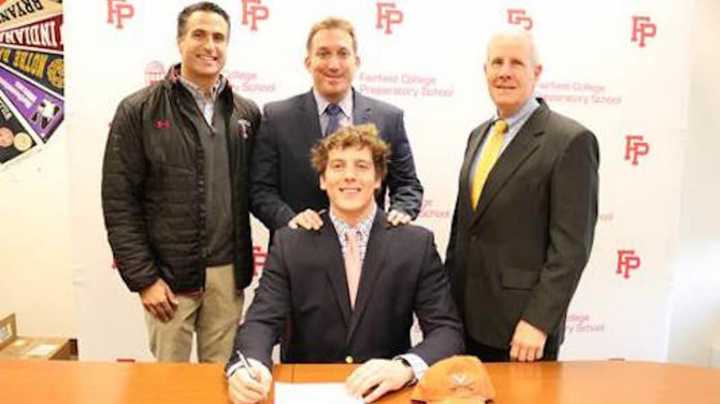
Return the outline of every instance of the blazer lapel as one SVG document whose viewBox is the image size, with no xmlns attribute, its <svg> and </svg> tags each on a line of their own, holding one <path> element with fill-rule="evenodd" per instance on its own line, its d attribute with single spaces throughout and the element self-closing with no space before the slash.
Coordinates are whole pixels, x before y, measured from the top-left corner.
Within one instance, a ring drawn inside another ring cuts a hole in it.
<svg viewBox="0 0 720 404">
<path fill-rule="evenodd" d="M 350 326 L 351 310 L 347 281 L 340 243 L 336 232 L 329 216 L 326 214 L 322 217 L 324 224 L 318 232 L 314 246 L 313 256 L 317 258 L 319 267 L 324 268 L 338 308 L 341 312 L 346 327 Z"/>
<path fill-rule="evenodd" d="M 492 169 L 484 186 L 481 196 L 474 214 L 473 223 L 477 222 L 492 201 L 507 183 L 512 176 L 523 163 L 529 157 L 536 151 L 539 146 L 539 141 L 538 137 L 543 134 L 546 120 L 547 107 L 542 104 L 533 114 L 524 125 L 516 136 L 499 158 L 495 165 Z"/>
<path fill-rule="evenodd" d="M 370 122 L 372 110 L 369 100 L 364 96 L 353 89 L 353 124 L 356 125 L 364 124 Z"/>
<path fill-rule="evenodd" d="M 472 166 L 481 144 L 487 133 L 491 121 L 486 121 L 472 132 L 469 139 L 465 157 L 461 168 L 460 177 L 460 187 L 459 194 L 466 198 L 469 205 L 470 203 L 470 189 L 473 173 L 471 172 Z"/>
<path fill-rule="evenodd" d="M 300 124 L 299 131 L 303 137 L 311 147 L 323 136 L 320 124 L 318 109 L 312 90 L 311 90 L 302 97 L 300 106 L 301 110 L 301 116 L 299 120 Z"/>
<path fill-rule="evenodd" d="M 363 261 L 362 270 L 355 306 L 352 312 L 349 329 L 347 336 L 347 343 L 350 343 L 352 336 L 362 317 L 369 303 L 376 288 L 377 281 L 382 270 L 387 250 L 387 226 L 388 226 L 384 212 L 378 208 L 369 237 L 365 257 Z"/>
</svg>

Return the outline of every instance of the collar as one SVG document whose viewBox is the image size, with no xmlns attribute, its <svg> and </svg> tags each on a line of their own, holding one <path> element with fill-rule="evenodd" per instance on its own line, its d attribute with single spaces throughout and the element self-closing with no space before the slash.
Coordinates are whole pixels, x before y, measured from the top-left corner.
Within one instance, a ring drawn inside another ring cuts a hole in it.
<svg viewBox="0 0 720 404">
<path fill-rule="evenodd" d="M 215 101 L 219 93 L 222 92 L 227 84 L 227 79 L 222 75 L 220 75 L 214 85 L 210 89 L 210 94 L 209 98 L 205 96 L 204 92 L 200 88 L 200 87 L 178 74 L 178 79 L 181 84 L 190 91 L 194 98 L 198 99 L 198 98 L 204 101 Z"/>
<path fill-rule="evenodd" d="M 348 117 L 352 117 L 353 103 L 353 89 L 351 88 L 347 93 L 337 104 L 341 109 L 344 114 Z M 324 97 L 313 87 L 312 92 L 318 108 L 318 115 L 322 116 L 327 106 L 332 103 Z"/>
<path fill-rule="evenodd" d="M 377 211 L 377 205 L 373 202 L 371 212 L 354 227 L 341 219 L 334 214 L 332 208 L 329 209 L 329 216 L 337 232 L 338 236 L 342 236 L 347 232 L 351 230 L 355 230 L 360 232 L 363 239 L 367 240 L 369 236 Z"/>
<path fill-rule="evenodd" d="M 540 106 L 540 103 L 534 97 L 530 97 L 521 108 L 512 115 L 504 120 L 508 125 L 508 132 L 512 129 L 518 124 L 524 122 L 527 117 L 534 112 L 536 108 Z M 497 110 L 493 117 L 493 123 L 500 119 Z"/>
</svg>

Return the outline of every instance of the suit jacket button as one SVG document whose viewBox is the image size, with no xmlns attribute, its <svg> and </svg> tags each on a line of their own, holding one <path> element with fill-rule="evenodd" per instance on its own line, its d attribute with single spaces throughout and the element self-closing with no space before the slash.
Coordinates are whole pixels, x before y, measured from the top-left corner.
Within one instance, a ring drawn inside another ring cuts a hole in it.
<svg viewBox="0 0 720 404">
<path fill-rule="evenodd" d="M 345 362 L 348 364 L 352 364 L 354 361 L 353 357 L 348 355 L 347 357 L 346 355 Z"/>
</svg>

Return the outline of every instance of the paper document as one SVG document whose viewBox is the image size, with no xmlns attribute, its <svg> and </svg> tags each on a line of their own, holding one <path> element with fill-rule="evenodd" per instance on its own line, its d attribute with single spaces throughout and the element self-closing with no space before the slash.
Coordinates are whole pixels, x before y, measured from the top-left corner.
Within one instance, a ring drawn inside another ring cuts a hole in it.
<svg viewBox="0 0 720 404">
<path fill-rule="evenodd" d="M 36 346 L 25 354 L 28 357 L 45 357 L 49 355 L 58 349 L 58 345 L 52 344 L 41 344 Z"/>
<path fill-rule="evenodd" d="M 340 383 L 284 383 L 276 382 L 274 386 L 275 390 L 275 404 L 316 404 L 321 403 L 344 404 L 361 404 L 364 402 L 350 396 L 345 389 L 344 384 Z"/>
</svg>

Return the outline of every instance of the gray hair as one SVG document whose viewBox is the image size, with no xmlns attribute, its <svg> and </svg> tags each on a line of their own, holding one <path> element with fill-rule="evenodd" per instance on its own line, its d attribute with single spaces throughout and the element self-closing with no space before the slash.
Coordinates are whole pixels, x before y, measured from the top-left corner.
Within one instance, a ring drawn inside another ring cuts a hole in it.
<svg viewBox="0 0 720 404">
<path fill-rule="evenodd" d="M 494 32 L 491 36 L 486 49 L 486 61 L 487 63 L 490 52 L 490 46 L 497 38 L 507 37 L 524 40 L 530 47 L 530 61 L 533 66 L 541 64 L 539 52 L 532 33 L 519 26 L 509 26 Z"/>
</svg>

